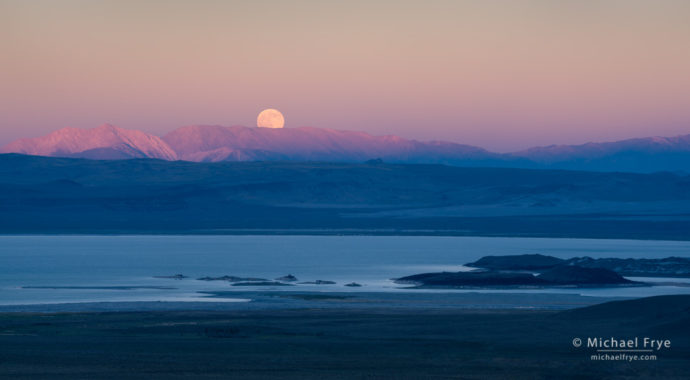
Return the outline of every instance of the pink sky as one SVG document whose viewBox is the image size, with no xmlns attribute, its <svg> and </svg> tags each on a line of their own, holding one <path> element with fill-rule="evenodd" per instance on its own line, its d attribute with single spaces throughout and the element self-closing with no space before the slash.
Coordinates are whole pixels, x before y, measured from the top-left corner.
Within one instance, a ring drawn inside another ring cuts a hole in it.
<svg viewBox="0 0 690 380">
<path fill-rule="evenodd" d="M 448 140 L 504 151 L 555 143 L 578 143 L 655 135 L 690 134 L 690 2 L 671 0 L 549 1 L 545 0 L 467 1 L 250 1 L 47 1 L 0 0 L 0 145 L 20 137 L 37 136 L 65 126 L 88 128 L 108 123 L 161 135 L 177 127 L 190 124 L 255 125 L 256 116 L 263 108 L 278 108 L 286 117 L 286 127 L 310 126 L 363 131 L 428 140 Z"/>
</svg>

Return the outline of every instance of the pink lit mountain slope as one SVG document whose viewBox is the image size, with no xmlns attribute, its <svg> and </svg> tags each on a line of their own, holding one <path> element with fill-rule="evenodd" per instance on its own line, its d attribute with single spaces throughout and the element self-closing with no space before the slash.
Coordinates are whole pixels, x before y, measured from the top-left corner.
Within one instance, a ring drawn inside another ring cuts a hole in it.
<svg viewBox="0 0 690 380">
<path fill-rule="evenodd" d="M 612 142 L 590 143 L 579 145 L 554 145 L 542 147 L 536 147 L 510 154 L 508 156 L 528 159 L 539 168 L 550 168 L 586 170 L 644 172 L 661 171 L 690 171 L 690 134 L 672 137 L 651 137 L 630 139 Z"/>
<path fill-rule="evenodd" d="M 92 129 L 64 128 L 41 137 L 20 139 L 0 148 L 0 153 L 18 153 L 32 155 L 62 157 L 74 157 L 96 159 L 156 158 L 166 160 L 177 160 L 177 155 L 174 150 L 158 137 L 140 131 L 123 129 L 107 124 Z"/>
<path fill-rule="evenodd" d="M 204 162 L 227 161 L 266 160 L 333 161 L 358 162 L 378 158 L 388 162 L 427 163 L 453 163 L 459 160 L 485 160 L 499 156 L 483 149 L 471 146 L 445 142 L 421 142 L 394 136 L 373 136 L 363 132 L 334 130 L 308 127 L 275 129 L 263 128 L 208 126 L 186 126 L 173 131 L 162 137 L 177 153 L 181 160 Z"/>
<path fill-rule="evenodd" d="M 65 128 L 42 137 L 17 140 L 0 149 L 0 153 L 18 153 L 30 155 L 100 159 L 149 158 L 203 162 L 238 161 L 293 161 L 362 162 L 379 158 L 388 163 L 444 164 L 473 167 L 509 167 L 539 169 L 564 169 L 594 171 L 652 172 L 661 171 L 690 172 L 690 135 L 671 137 L 650 137 L 611 142 L 539 147 L 518 152 L 503 154 L 493 153 L 477 147 L 442 141 L 423 142 L 394 136 L 373 136 L 364 132 L 335 130 L 306 127 L 274 129 L 270 128 L 206 126 L 190 126 L 179 128 L 160 138 L 140 131 L 122 129 L 107 124 L 94 129 Z"/>
</svg>

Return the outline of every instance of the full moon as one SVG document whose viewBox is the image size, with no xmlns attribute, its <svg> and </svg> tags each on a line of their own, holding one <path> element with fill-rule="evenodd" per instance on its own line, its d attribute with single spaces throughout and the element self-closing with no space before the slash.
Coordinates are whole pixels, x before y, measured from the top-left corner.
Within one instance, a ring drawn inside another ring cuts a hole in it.
<svg viewBox="0 0 690 380">
<path fill-rule="evenodd" d="M 284 128 L 284 118 L 281 112 L 275 109 L 266 109 L 261 111 L 257 118 L 257 127 L 276 128 Z"/>
</svg>

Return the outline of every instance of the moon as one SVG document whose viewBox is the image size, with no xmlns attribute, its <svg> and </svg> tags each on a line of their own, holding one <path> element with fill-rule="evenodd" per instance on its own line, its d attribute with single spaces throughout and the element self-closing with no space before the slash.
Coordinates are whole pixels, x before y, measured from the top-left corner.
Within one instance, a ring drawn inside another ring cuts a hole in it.
<svg viewBox="0 0 690 380">
<path fill-rule="evenodd" d="M 257 121 L 257 127 L 274 128 L 284 128 L 284 118 L 281 112 L 275 109 L 265 109 L 258 114 Z"/>
</svg>

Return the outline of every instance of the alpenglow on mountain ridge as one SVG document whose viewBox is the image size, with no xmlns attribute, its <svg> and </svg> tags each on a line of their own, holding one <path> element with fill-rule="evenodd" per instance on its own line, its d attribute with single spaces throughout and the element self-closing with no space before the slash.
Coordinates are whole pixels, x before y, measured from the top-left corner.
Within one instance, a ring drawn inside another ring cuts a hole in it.
<svg viewBox="0 0 690 380">
<path fill-rule="evenodd" d="M 478 147 L 443 141 L 422 142 L 392 135 L 374 136 L 364 132 L 305 127 L 276 129 L 237 126 L 229 127 L 200 125 L 181 127 L 161 137 L 134 130 L 124 129 L 108 124 L 92 129 L 64 128 L 41 137 L 20 139 L 0 148 L 0 153 L 16 153 L 30 155 L 95 159 L 103 160 L 145 158 L 202 162 L 239 161 L 297 161 L 360 162 L 378 158 L 390 163 L 444 164 L 459 166 L 480 166 L 571 169 L 578 170 L 650 172 L 657 171 L 687 171 L 690 167 L 690 136 L 640 138 L 613 142 L 538 147 L 507 154 L 493 153 Z"/>
</svg>

